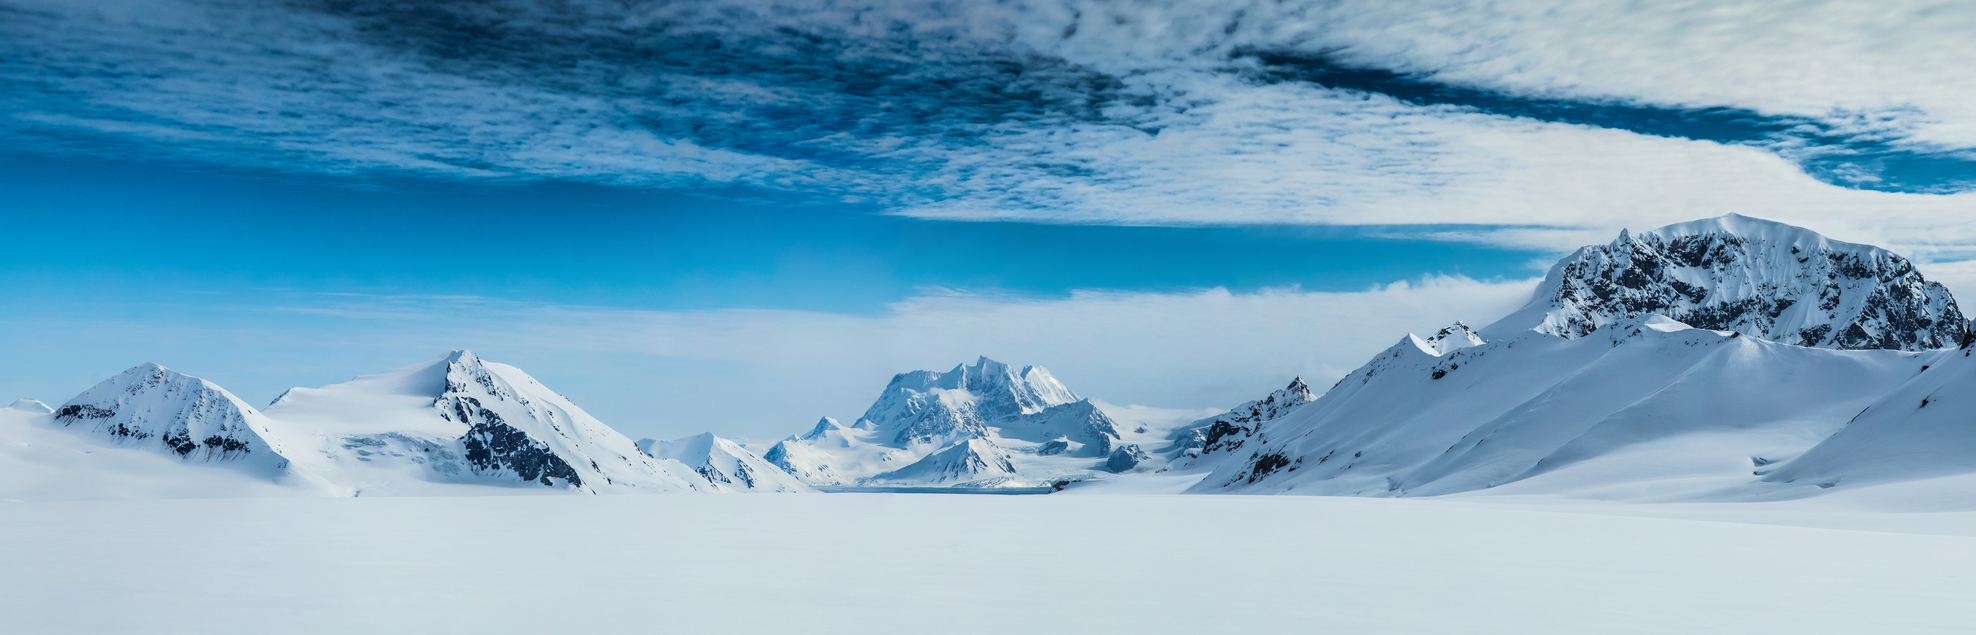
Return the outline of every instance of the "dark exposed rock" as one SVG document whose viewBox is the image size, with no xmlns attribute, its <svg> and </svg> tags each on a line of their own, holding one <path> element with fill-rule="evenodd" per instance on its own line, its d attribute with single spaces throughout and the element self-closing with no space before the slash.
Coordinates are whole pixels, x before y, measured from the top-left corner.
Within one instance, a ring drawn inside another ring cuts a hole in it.
<svg viewBox="0 0 1976 635">
<path fill-rule="evenodd" d="M 1148 454 L 1142 451 L 1137 444 L 1129 444 L 1118 448 L 1112 452 L 1106 461 L 1106 468 L 1115 473 L 1123 473 L 1136 467 L 1150 458 Z"/>
<path fill-rule="evenodd" d="M 1942 285 L 1925 280 L 1907 259 L 1879 248 L 1832 241 L 1802 228 L 1732 215 L 1666 227 L 1634 237 L 1625 232 L 1611 244 L 1587 247 L 1560 262 L 1540 288 L 1538 300 L 1551 308 L 1540 330 L 1569 338 L 1581 337 L 1613 321 L 1657 313 L 1699 328 L 1746 333 L 1784 343 L 1823 348 L 1925 350 L 1956 346 L 1966 321 L 1954 300 Z"/>
<path fill-rule="evenodd" d="M 469 397 L 455 397 L 454 414 L 473 425 L 462 439 L 468 464 L 478 472 L 510 471 L 525 481 L 534 481 L 546 486 L 554 486 L 551 477 L 564 479 L 570 486 L 582 486 L 582 481 L 575 469 L 550 449 L 548 445 L 505 423 L 498 413 L 480 407 L 476 399 Z"/>
</svg>

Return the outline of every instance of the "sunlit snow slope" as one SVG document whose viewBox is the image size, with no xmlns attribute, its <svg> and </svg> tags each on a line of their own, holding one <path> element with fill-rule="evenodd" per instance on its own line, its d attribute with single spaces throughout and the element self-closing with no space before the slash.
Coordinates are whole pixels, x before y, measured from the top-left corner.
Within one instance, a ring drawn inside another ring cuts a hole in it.
<svg viewBox="0 0 1976 635">
<path fill-rule="evenodd" d="M 469 351 L 456 351 L 410 366 L 322 388 L 290 389 L 263 413 L 210 382 L 148 362 L 116 375 L 52 410 L 34 400 L 20 400 L 0 413 L 0 434 L 10 441 L 0 448 L 0 498 L 29 499 L 294 495 L 361 495 L 733 491 L 674 458 L 656 458 L 516 368 L 481 360 Z M 806 488 L 768 468 L 770 491 L 801 491 Z"/>
<path fill-rule="evenodd" d="M 1952 396 L 1976 374 L 1965 375 L 1966 351 L 1943 350 L 1960 342 L 1966 323 L 1945 288 L 1923 280 L 1906 260 L 1878 248 L 1833 241 L 1806 230 L 1738 215 L 1671 226 L 1578 251 L 1555 266 L 1529 306 L 1481 331 L 1488 341 L 1445 347 L 1445 338 L 1407 336 L 1308 404 L 1257 425 L 1225 425 L 1196 465 L 1212 470 L 1190 491 L 1395 496 L 1467 493 L 1560 493 L 1619 500 L 1733 500 L 1811 496 L 1851 483 L 1870 484 L 1976 471 L 1976 434 L 1969 434 Z M 1668 314 L 1718 329 L 1698 328 Z"/>
</svg>

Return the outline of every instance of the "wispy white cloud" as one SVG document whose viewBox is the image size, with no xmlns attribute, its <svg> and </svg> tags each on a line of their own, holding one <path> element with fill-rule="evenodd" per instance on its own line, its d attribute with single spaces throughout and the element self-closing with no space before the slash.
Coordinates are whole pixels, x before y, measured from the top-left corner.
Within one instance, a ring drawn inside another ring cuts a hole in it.
<svg viewBox="0 0 1976 635">
<path fill-rule="evenodd" d="M 1509 95 L 1682 108 L 1738 108 L 1920 152 L 1976 149 L 1976 75 L 1961 72 L 1976 11 L 1951 3 L 1739 2 L 1714 3 L 1073 1 L 984 3 L 907 0 L 831 3 L 731 0 L 668 4 L 514 0 L 492 3 L 261 3 L 220 0 L 9 0 L 0 4 L 0 78 L 15 87 L 0 102 L 13 116 L 0 132 L 15 147 L 74 150 L 78 134 L 107 135 L 166 156 L 357 176 L 395 171 L 474 179 L 573 179 L 642 186 L 748 185 L 879 204 L 897 213 L 930 218 L 1124 224 L 1279 223 L 1494 226 L 1476 231 L 1434 231 L 1443 238 L 1565 249 L 1618 230 L 1736 212 L 1862 235 L 1923 255 L 1976 249 L 1976 226 L 1964 221 L 1976 195 L 1921 195 L 1845 189 L 1808 176 L 1794 158 L 1849 149 L 1791 147 L 1791 140 L 1739 145 L 1656 136 L 1432 105 L 1268 76 L 1244 50 L 1293 51 Z"/>
</svg>

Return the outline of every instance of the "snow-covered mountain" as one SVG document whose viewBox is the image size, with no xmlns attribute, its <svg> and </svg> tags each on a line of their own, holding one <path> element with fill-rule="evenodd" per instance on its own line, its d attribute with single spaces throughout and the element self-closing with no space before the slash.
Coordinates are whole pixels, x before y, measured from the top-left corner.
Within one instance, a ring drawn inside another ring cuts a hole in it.
<svg viewBox="0 0 1976 635">
<path fill-rule="evenodd" d="M 326 387 L 291 389 L 261 412 L 211 382 L 148 363 L 122 372 L 52 410 L 35 400 L 18 400 L 0 420 L 1 434 L 30 439 L 0 451 L 0 476 L 11 482 L 53 483 L 49 496 L 103 497 L 116 489 L 170 492 L 170 496 L 265 495 L 487 494 L 504 491 L 582 492 L 801 491 L 808 488 L 723 439 L 691 467 L 676 458 L 656 458 L 517 368 L 485 361 L 462 349 L 409 366 Z M 732 485 L 741 465 L 768 477 L 751 487 Z M 714 464 L 730 482 L 718 485 L 698 469 Z M 143 473 L 139 487 L 105 473 Z M 70 486 L 106 481 L 126 483 L 116 488 Z M 184 469 L 160 469 L 160 456 Z M 246 479 L 213 475 L 215 469 L 243 475 Z"/>
<path fill-rule="evenodd" d="M 1259 428 L 1261 424 L 1280 418 L 1318 398 L 1301 377 L 1296 377 L 1286 387 L 1257 400 L 1243 403 L 1225 413 L 1201 420 L 1176 432 L 1172 450 L 1183 459 L 1224 456 L 1239 449 Z"/>
<path fill-rule="evenodd" d="M 800 437 L 794 436 L 776 444 L 763 454 L 764 460 L 806 484 L 818 486 L 846 485 L 852 481 L 831 467 L 831 462 L 835 459 L 832 453 L 816 447 L 816 441 L 823 438 L 850 448 L 853 441 L 849 436 L 848 429 L 833 418 L 823 417 L 811 432 Z M 830 438 L 835 432 L 835 439 Z"/>
<path fill-rule="evenodd" d="M 17 400 L 8 406 L 9 409 L 19 411 L 40 414 L 49 414 L 54 412 L 53 408 L 38 400 L 29 398 L 23 398 Z"/>
<path fill-rule="evenodd" d="M 992 487 L 1020 481 L 1021 477 L 1002 447 L 985 438 L 972 438 L 956 442 L 936 451 L 905 467 L 864 479 L 862 484 L 877 486 L 955 486 Z"/>
<path fill-rule="evenodd" d="M 1122 437 L 1118 424 L 1095 404 L 1076 395 L 1041 367 L 1014 368 L 981 356 L 972 366 L 963 364 L 947 372 L 917 371 L 896 375 L 865 414 L 849 427 L 827 417 L 806 433 L 783 440 L 764 453 L 765 459 L 811 485 L 882 484 L 891 485 L 1030 485 L 1071 474 L 1097 474 Z"/>
<path fill-rule="evenodd" d="M 216 384 L 147 362 L 103 381 L 53 410 L 55 423 L 117 446 L 140 448 L 173 456 L 187 462 L 221 464 L 273 479 L 291 477 L 291 462 L 287 455 L 298 449 L 280 434 L 276 423 Z"/>
<path fill-rule="evenodd" d="M 1656 313 L 1701 328 L 1739 332 L 1784 343 L 1823 348 L 1925 350 L 1956 346 L 1967 321 L 1944 286 L 1925 280 L 1907 259 L 1877 247 L 1836 241 L 1802 228 L 1734 214 L 1672 225 L 1634 236 L 1624 231 L 1610 244 L 1584 247 L 1553 265 L 1530 304 L 1497 324 L 1484 333 L 1493 338 L 1529 328 L 1569 338 L 1582 337 L 1611 323 Z"/>
<path fill-rule="evenodd" d="M 896 375 L 874 403 L 852 427 L 876 431 L 880 441 L 895 447 L 918 445 L 946 445 L 952 442 L 986 436 L 989 422 L 1002 422 L 1024 416 L 1039 414 L 1051 408 L 1076 403 L 1080 399 L 1041 367 L 1024 367 L 1020 371 L 981 356 L 973 366 L 960 365 L 947 372 L 917 371 Z M 1100 437 L 1107 431 L 1097 430 Z"/>
<path fill-rule="evenodd" d="M 1920 364 L 1897 389 L 1886 392 L 1852 416 L 1837 432 L 1793 460 L 1758 470 L 1765 485 L 1797 490 L 1811 485 L 1819 488 L 1850 487 L 1972 473 L 1976 471 L 1976 358 L 1971 357 L 1973 347 L 1929 353 L 1914 360 Z"/>
<path fill-rule="evenodd" d="M 292 436 L 311 439 L 310 451 L 330 478 L 380 493 L 426 491 L 425 483 L 550 487 L 587 492 L 622 491 L 691 491 L 712 489 L 696 472 L 677 460 L 654 458 L 638 450 L 636 444 L 515 367 L 481 360 L 470 351 L 458 350 L 411 365 L 325 387 L 291 389 L 265 409 Z"/>
<path fill-rule="evenodd" d="M 717 436 L 710 432 L 671 441 L 644 439 L 637 443 L 638 449 L 650 457 L 678 461 L 692 469 L 718 489 L 741 492 L 811 492 L 815 490 L 793 475 L 770 463 L 737 443 Z"/>
<path fill-rule="evenodd" d="M 1230 423 L 1218 440 L 1227 458 L 1197 462 L 1212 471 L 1190 491 L 1405 496 L 1474 492 L 1559 493 L 1626 499 L 1738 499 L 1808 495 L 1847 484 L 1976 471 L 1976 434 L 1964 434 L 1950 388 L 1964 382 L 1963 350 L 1927 350 L 1956 345 L 1964 320 L 1946 289 L 1922 279 L 1904 259 L 1876 248 L 1832 241 L 1804 229 L 1732 216 L 1676 225 L 1575 252 L 1554 267 L 1528 306 L 1475 334 L 1460 326 L 1441 331 L 1461 338 L 1406 336 L 1311 402 L 1249 428 Z M 1701 329 L 1661 312 L 1710 325 Z"/>
</svg>

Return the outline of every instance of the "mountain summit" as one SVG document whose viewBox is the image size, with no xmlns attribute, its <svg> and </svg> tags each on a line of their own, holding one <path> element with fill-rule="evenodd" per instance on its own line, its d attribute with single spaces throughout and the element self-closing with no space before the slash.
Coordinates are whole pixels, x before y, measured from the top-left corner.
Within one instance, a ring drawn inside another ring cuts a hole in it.
<svg viewBox="0 0 1976 635">
<path fill-rule="evenodd" d="M 1877 247 L 1836 241 L 1800 227 L 1733 214 L 1671 225 L 1634 236 L 1623 230 L 1612 244 L 1583 247 L 1552 267 L 1530 304 L 1486 330 L 1490 339 L 1528 328 L 1567 338 L 1582 337 L 1614 322 L 1658 313 L 1694 327 L 1743 333 L 1786 344 L 1847 350 L 1882 349 L 1914 351 L 1954 347 L 1967 321 L 1944 286 L 1925 280 L 1908 259 Z"/>
<path fill-rule="evenodd" d="M 946 372 L 922 370 L 895 375 L 871 407 L 850 427 L 826 417 L 805 434 L 784 439 L 766 452 L 762 458 L 811 485 L 923 485 L 984 487 L 1044 482 L 1049 478 L 1090 474 L 1120 444 L 1122 432 L 1116 422 L 1094 403 L 1079 397 L 1039 366 L 1017 368 L 980 356 L 973 365 L 961 364 Z"/>
</svg>

